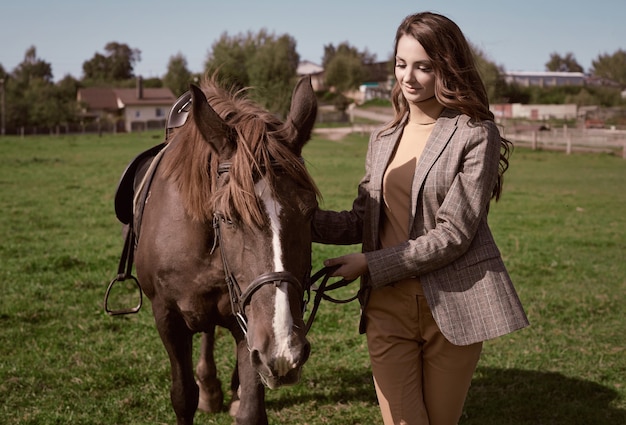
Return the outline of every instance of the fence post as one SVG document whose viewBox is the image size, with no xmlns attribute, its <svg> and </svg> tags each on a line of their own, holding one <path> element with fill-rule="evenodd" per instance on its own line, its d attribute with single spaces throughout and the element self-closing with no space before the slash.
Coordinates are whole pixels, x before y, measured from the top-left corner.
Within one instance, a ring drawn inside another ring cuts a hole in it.
<svg viewBox="0 0 626 425">
<path fill-rule="evenodd" d="M 622 158 L 626 160 L 626 141 L 623 145 Z"/>
<path fill-rule="evenodd" d="M 533 131 L 532 134 L 532 139 L 531 146 L 532 150 L 537 150 L 537 131 Z"/>
<path fill-rule="evenodd" d="M 568 135 L 566 138 L 566 154 L 569 155 L 571 154 L 572 150 L 572 145 L 571 136 Z"/>
</svg>

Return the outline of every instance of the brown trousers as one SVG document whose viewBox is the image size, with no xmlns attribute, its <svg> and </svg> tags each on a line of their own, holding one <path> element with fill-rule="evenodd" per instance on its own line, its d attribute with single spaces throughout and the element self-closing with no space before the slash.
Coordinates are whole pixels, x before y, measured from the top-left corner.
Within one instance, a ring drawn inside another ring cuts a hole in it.
<svg viewBox="0 0 626 425">
<path fill-rule="evenodd" d="M 379 404 L 385 425 L 456 425 L 460 419 L 465 400 L 482 348 L 482 342 L 466 346 L 455 346 L 445 339 L 434 320 L 417 280 L 407 280 L 372 291 L 365 312 L 367 320 L 366 331 L 372 369 Z"/>
</svg>

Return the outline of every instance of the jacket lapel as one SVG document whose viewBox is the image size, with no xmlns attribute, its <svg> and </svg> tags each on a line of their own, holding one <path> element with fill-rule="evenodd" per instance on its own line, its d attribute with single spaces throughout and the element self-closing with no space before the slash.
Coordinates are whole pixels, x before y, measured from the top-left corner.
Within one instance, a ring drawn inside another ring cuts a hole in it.
<svg viewBox="0 0 626 425">
<path fill-rule="evenodd" d="M 426 144 L 417 166 L 412 184 L 411 195 L 411 202 L 409 214 L 409 235 L 414 224 L 415 216 L 419 194 L 424 183 L 426 177 L 449 142 L 457 128 L 458 113 L 448 109 L 444 109 Z"/>
<path fill-rule="evenodd" d="M 380 221 L 383 207 L 382 188 L 384 174 L 402 134 L 403 122 L 400 125 L 381 134 L 372 156 L 373 160 L 370 178 L 371 178 L 370 184 L 372 188 L 378 188 L 378 190 L 369 192 L 372 199 L 379 207 L 372 209 L 372 215 L 370 223 L 370 233 L 372 236 L 372 241 L 373 246 L 378 246 L 379 242 Z"/>
</svg>

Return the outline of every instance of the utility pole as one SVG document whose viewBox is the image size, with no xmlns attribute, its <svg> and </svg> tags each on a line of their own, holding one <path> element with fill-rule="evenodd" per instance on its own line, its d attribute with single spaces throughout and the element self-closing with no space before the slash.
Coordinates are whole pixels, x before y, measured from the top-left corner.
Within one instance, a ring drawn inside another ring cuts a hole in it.
<svg viewBox="0 0 626 425">
<path fill-rule="evenodd" d="M 0 117 L 1 115 L 0 122 L 0 135 L 3 136 L 5 135 L 5 79 L 0 79 Z"/>
</svg>

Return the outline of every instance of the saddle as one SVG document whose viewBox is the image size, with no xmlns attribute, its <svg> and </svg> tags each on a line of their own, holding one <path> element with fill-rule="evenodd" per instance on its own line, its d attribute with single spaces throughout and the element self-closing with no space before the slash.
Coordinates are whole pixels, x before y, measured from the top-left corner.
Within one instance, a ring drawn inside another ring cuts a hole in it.
<svg viewBox="0 0 626 425">
<path fill-rule="evenodd" d="M 135 189 L 138 184 L 143 178 L 153 160 L 166 145 L 166 143 L 161 143 L 137 155 L 128 165 L 124 171 L 118 184 L 114 200 L 115 212 L 116 216 L 120 222 L 126 225 L 130 224 L 133 220 Z"/>
<path fill-rule="evenodd" d="M 154 159 L 163 149 L 166 145 L 166 141 L 141 153 L 132 160 L 123 172 L 117 188 L 114 201 L 116 216 L 121 223 L 128 225 L 132 223 L 133 219 L 135 193 L 135 189 L 144 177 Z M 191 93 L 188 91 L 179 97 L 172 107 L 168 116 L 165 134 L 165 140 L 167 141 L 173 129 L 182 126 L 186 121 L 189 111 L 191 103 Z M 139 203 L 142 204 L 141 199 Z"/>
</svg>

